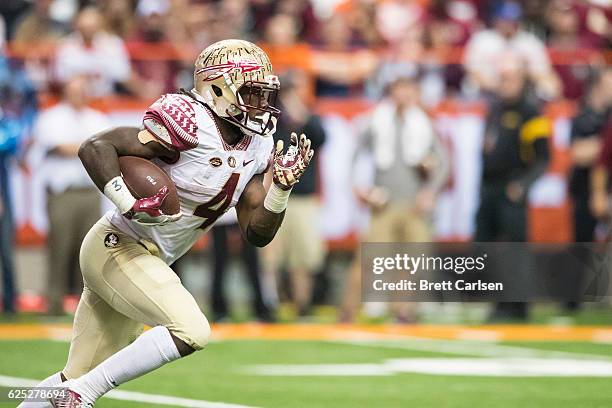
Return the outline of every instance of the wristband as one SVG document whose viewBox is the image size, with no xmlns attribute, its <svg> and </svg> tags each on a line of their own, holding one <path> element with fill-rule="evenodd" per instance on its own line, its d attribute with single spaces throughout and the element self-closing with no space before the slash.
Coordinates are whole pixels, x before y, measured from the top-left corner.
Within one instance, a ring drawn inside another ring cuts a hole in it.
<svg viewBox="0 0 612 408">
<path fill-rule="evenodd" d="M 264 208 L 272 212 L 277 214 L 282 213 L 286 209 L 291 189 L 287 190 L 284 190 L 278 187 L 276 184 L 273 183 L 268 191 L 264 201 Z"/>
<path fill-rule="evenodd" d="M 131 210 L 136 201 L 136 200 L 130 192 L 125 182 L 121 176 L 117 176 L 109 181 L 104 188 L 104 195 L 109 198 L 118 209 L 123 214 Z"/>
</svg>

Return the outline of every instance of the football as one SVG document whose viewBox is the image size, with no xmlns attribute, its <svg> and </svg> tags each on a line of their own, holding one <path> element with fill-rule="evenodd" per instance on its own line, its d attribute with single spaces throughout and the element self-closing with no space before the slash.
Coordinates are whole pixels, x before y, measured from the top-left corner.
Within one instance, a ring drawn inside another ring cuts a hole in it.
<svg viewBox="0 0 612 408">
<path fill-rule="evenodd" d="M 147 159 L 133 156 L 121 156 L 119 160 L 120 169 L 125 182 L 133 196 L 138 199 L 153 196 L 164 186 L 168 187 L 169 193 L 162 204 L 162 210 L 165 214 L 172 215 L 179 213 L 180 207 L 176 187 L 166 172 Z"/>
</svg>

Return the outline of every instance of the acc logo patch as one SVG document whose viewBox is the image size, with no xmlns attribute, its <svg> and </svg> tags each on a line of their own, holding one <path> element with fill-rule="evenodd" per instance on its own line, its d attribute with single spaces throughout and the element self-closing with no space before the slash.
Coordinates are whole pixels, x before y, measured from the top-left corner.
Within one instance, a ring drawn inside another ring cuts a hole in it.
<svg viewBox="0 0 612 408">
<path fill-rule="evenodd" d="M 119 239 L 117 235 L 113 233 L 110 233 L 105 236 L 104 241 L 104 245 L 108 248 L 114 248 L 118 246 L 119 244 Z"/>
<path fill-rule="evenodd" d="M 236 166 L 236 161 L 235 157 L 231 156 L 228 159 L 228 165 L 233 168 L 237 167 Z"/>
<path fill-rule="evenodd" d="M 213 167 L 218 167 L 222 165 L 222 160 L 218 157 L 214 157 L 210 159 L 209 162 Z"/>
</svg>

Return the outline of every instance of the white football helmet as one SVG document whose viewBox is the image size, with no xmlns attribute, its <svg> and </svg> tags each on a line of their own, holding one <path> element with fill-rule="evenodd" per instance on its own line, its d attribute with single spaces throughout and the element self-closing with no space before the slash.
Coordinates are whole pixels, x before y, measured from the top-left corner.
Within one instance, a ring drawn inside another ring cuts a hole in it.
<svg viewBox="0 0 612 408">
<path fill-rule="evenodd" d="M 231 39 L 217 42 L 204 49 L 195 62 L 194 81 L 194 91 L 202 97 L 210 109 L 220 117 L 240 127 L 245 134 L 253 135 L 268 136 L 273 134 L 276 128 L 276 123 L 281 111 L 275 107 L 280 84 L 277 76 L 273 74 L 272 66 L 268 57 L 264 51 L 253 43 L 243 40 Z"/>
</svg>

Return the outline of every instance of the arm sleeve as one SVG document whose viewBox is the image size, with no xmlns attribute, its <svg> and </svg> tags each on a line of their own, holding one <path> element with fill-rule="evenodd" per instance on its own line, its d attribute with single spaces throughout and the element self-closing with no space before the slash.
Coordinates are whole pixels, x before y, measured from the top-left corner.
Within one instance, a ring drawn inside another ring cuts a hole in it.
<svg viewBox="0 0 612 408">
<path fill-rule="evenodd" d="M 525 122 L 520 132 L 521 146 L 521 155 L 523 160 L 529 163 L 529 167 L 526 172 L 519 181 L 527 191 L 535 181 L 546 172 L 550 160 L 549 143 L 549 139 L 552 132 L 552 125 L 549 119 L 543 116 L 536 116 Z"/>
<path fill-rule="evenodd" d="M 150 133 L 161 141 L 164 145 L 168 146 L 177 151 L 182 151 L 194 148 L 198 145 L 196 114 L 192 104 L 188 101 L 186 97 L 179 95 L 169 94 L 163 96 L 151 105 L 146 112 L 143 119 L 143 125 Z"/>
</svg>

